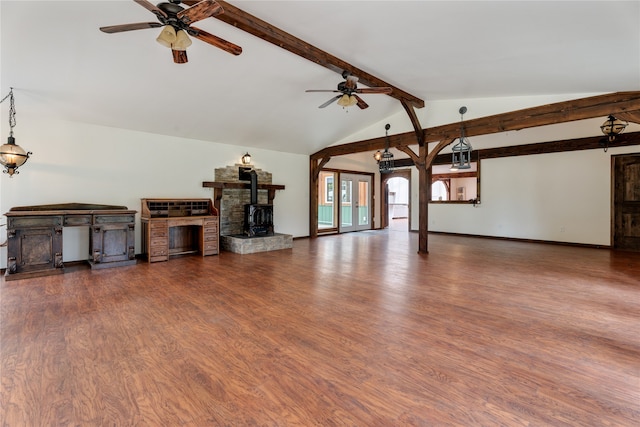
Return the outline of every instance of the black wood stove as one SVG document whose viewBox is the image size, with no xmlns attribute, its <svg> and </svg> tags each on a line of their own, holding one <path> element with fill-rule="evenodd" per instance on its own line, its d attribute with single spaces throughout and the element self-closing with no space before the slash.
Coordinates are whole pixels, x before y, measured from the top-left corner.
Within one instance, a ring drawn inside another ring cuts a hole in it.
<svg viewBox="0 0 640 427">
<path fill-rule="evenodd" d="M 250 237 L 274 235 L 273 220 L 273 205 L 269 204 L 258 204 L 257 181 L 257 173 L 253 169 L 245 167 L 239 167 L 239 180 L 244 181 L 250 181 L 251 185 L 251 198 L 250 203 L 244 205 L 244 225 L 243 230 L 244 234 Z"/>
</svg>

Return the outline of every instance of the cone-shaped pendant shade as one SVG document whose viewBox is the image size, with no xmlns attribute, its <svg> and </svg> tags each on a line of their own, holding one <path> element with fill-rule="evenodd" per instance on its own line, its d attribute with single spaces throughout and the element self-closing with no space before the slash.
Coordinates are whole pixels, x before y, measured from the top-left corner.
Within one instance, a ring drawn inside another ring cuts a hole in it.
<svg viewBox="0 0 640 427">
<path fill-rule="evenodd" d="M 337 104 L 341 106 L 345 107 L 349 106 L 350 98 L 349 100 L 349 95 L 345 94 L 341 96 L 342 97 L 338 100 Z"/>
<path fill-rule="evenodd" d="M 172 49 L 181 51 L 185 51 L 192 43 L 191 39 L 188 37 L 187 33 L 183 30 L 179 30 L 176 34 L 176 39 L 172 46 Z"/>
<path fill-rule="evenodd" d="M 166 25 L 162 30 L 156 40 L 159 43 L 168 48 L 172 48 L 172 44 L 176 42 L 177 37 L 175 29 L 170 25 Z"/>
</svg>

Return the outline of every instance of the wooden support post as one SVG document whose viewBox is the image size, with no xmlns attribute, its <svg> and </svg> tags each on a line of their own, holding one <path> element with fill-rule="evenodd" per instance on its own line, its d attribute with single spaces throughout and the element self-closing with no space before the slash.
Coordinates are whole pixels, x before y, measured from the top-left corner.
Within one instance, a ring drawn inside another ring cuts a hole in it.
<svg viewBox="0 0 640 427">
<path fill-rule="evenodd" d="M 418 253 L 428 253 L 428 213 L 431 189 L 431 167 L 426 165 L 427 149 L 427 145 L 425 143 L 419 147 L 419 163 L 415 163 L 418 170 L 419 192 L 419 232 Z"/>
<path fill-rule="evenodd" d="M 310 176 L 309 183 L 310 187 L 309 192 L 310 196 L 309 205 L 309 234 L 311 238 L 316 238 L 318 235 L 318 184 L 319 174 L 325 164 L 329 161 L 331 157 L 325 157 L 321 159 L 310 158 Z"/>
</svg>

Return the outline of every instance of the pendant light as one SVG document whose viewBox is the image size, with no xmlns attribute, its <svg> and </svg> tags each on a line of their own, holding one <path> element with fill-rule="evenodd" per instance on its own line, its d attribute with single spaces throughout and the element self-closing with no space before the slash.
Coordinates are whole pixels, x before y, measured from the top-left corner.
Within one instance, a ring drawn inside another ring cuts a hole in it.
<svg viewBox="0 0 640 427">
<path fill-rule="evenodd" d="M 10 103 L 9 118 L 10 134 L 9 132 L 8 142 L 0 147 L 0 162 L 4 167 L 3 173 L 7 173 L 11 178 L 15 174 L 19 173 L 17 169 L 24 164 L 32 153 L 31 152 L 27 152 L 15 143 L 15 139 L 13 135 L 13 129 L 16 124 L 16 117 L 13 88 L 10 88 L 9 94 L 2 99 L 0 103 L 9 98 Z"/>
<path fill-rule="evenodd" d="M 467 111 L 467 106 L 463 106 L 458 110 L 461 115 L 460 135 L 459 142 L 452 147 L 452 164 L 450 170 L 455 171 L 462 169 L 470 169 L 471 167 L 470 161 L 472 148 L 464 133 L 463 116 Z"/>
<path fill-rule="evenodd" d="M 375 155 L 374 153 L 374 158 L 378 159 L 378 153 L 380 153 L 378 161 L 379 165 L 379 173 L 387 173 L 391 172 L 394 167 L 394 158 L 393 154 L 389 150 L 389 142 L 388 131 L 390 128 L 390 124 L 385 124 L 385 136 L 386 144 L 384 152 L 381 153 L 378 151 Z"/>
<path fill-rule="evenodd" d="M 604 146 L 604 151 L 607 152 L 609 144 L 614 142 L 617 135 L 621 134 L 625 129 L 628 125 L 628 122 L 624 121 L 618 119 L 612 115 L 609 115 L 607 120 L 599 127 L 603 133 L 607 138 L 600 144 Z"/>
</svg>

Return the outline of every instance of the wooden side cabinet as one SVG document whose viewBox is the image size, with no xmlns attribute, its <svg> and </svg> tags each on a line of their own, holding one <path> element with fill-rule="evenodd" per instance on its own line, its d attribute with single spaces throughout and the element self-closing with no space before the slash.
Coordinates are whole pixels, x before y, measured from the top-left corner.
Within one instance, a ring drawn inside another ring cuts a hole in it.
<svg viewBox="0 0 640 427">
<path fill-rule="evenodd" d="M 218 212 L 210 199 L 141 199 L 142 252 L 150 263 L 169 260 L 172 256 L 194 253 L 198 253 L 202 256 L 215 255 L 219 253 L 219 219 Z"/>
<path fill-rule="evenodd" d="M 5 275 L 6 280 L 11 280 L 55 274 L 64 273 L 63 254 L 63 227 L 89 226 L 89 252 L 87 260 L 92 269 L 130 265 L 135 264 L 135 212 L 123 206 L 99 205 L 75 203 L 16 207 L 5 213 L 7 220 L 7 267 Z"/>
</svg>

